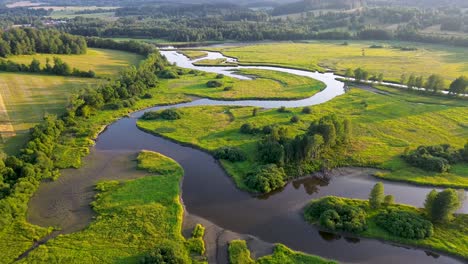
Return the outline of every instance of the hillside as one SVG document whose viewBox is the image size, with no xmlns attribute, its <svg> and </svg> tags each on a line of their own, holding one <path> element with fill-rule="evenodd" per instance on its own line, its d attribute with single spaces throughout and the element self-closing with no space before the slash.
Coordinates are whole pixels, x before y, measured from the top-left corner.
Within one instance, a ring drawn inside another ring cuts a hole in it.
<svg viewBox="0 0 468 264">
<path fill-rule="evenodd" d="M 366 4 L 365 0 L 302 0 L 302 1 L 286 4 L 276 7 L 273 11 L 272 15 L 283 15 L 296 13 L 319 9 L 352 9 L 361 7 Z"/>
</svg>

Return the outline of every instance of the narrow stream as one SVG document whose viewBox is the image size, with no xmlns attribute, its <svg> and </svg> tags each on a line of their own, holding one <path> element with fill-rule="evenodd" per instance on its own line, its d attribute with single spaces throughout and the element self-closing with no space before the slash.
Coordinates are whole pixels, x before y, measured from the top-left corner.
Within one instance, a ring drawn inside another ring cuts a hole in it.
<svg viewBox="0 0 468 264">
<path fill-rule="evenodd" d="M 343 93 L 344 84 L 335 80 L 336 76 L 331 73 L 324 74 L 290 69 L 267 67 L 241 67 L 280 71 L 314 78 L 324 82 L 328 88 L 308 99 L 293 101 L 221 101 L 202 99 L 187 103 L 172 106 L 156 107 L 137 112 L 112 124 L 98 137 L 96 145 L 92 151 L 110 153 L 135 152 L 145 149 L 159 152 L 174 159 L 184 168 L 185 172 L 182 189 L 182 197 L 186 208 L 189 213 L 205 218 L 222 227 L 238 233 L 251 234 L 267 242 L 282 243 L 294 249 L 348 263 L 463 263 L 463 261 L 450 257 L 436 254 L 420 249 L 412 249 L 370 239 L 361 239 L 336 236 L 321 232 L 316 228 L 308 224 L 302 219 L 301 210 L 309 200 L 327 195 L 333 195 L 356 198 L 367 198 L 370 190 L 377 180 L 371 176 L 373 169 L 344 168 L 337 171 L 329 183 L 310 177 L 295 181 L 289 184 L 282 190 L 264 197 L 255 197 L 236 188 L 233 182 L 213 157 L 202 151 L 180 145 L 171 141 L 142 132 L 136 126 L 137 119 L 146 111 L 174 107 L 189 107 L 199 105 L 238 105 L 274 108 L 281 106 L 296 107 L 323 103 Z M 393 194 L 398 202 L 422 206 L 425 196 L 432 188 L 415 186 L 402 183 L 384 182 L 386 194 Z M 173 51 L 162 51 L 169 61 L 181 67 L 210 72 L 220 73 L 238 78 L 246 78 L 231 72 L 235 67 L 194 67 L 189 59 Z M 47 188 L 48 183 L 44 183 L 30 204 L 30 210 L 40 210 L 39 204 L 47 204 L 63 198 L 44 194 L 40 203 L 35 204 L 34 200 L 41 200 L 41 189 Z M 464 206 L 459 212 L 468 213 L 468 207 Z M 220 54 L 210 53 L 210 58 Z M 62 177 L 68 177 L 66 171 Z M 85 164 L 83 171 L 89 165 Z"/>
</svg>

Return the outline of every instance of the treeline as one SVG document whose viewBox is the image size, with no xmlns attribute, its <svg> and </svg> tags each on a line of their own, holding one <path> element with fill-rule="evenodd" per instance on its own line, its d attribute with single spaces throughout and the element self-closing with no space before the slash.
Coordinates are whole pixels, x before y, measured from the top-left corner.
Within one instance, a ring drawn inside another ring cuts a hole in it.
<svg viewBox="0 0 468 264">
<path fill-rule="evenodd" d="M 73 76 L 80 77 L 93 78 L 97 75 L 93 70 L 86 71 L 82 71 L 76 68 L 71 68 L 68 63 L 62 61 L 60 58 L 54 57 L 53 60 L 53 64 L 50 63 L 50 59 L 46 57 L 46 63 L 44 67 L 42 67 L 40 61 L 34 58 L 29 65 L 22 64 L 18 63 L 8 60 L 0 59 L 0 71 L 11 72 L 19 72 L 40 73 L 51 74 L 63 76 Z"/>
<path fill-rule="evenodd" d="M 87 46 L 85 38 L 80 36 L 76 36 L 55 30 L 39 30 L 32 28 L 21 29 L 20 27 L 15 29 L 11 29 L 0 33 L 0 57 L 6 57 L 12 55 L 19 55 L 40 53 L 55 54 L 86 54 Z"/>
<path fill-rule="evenodd" d="M 223 41 L 229 40 L 246 41 L 279 40 L 306 40 L 311 39 L 370 40 L 387 40 L 410 41 L 438 44 L 445 44 L 468 47 L 468 38 L 438 35 L 430 35 L 422 34 L 411 28 L 403 27 L 396 31 L 381 29 L 371 29 L 365 28 L 359 29 L 355 32 L 336 29 L 343 27 L 342 23 L 333 23 L 327 20 L 320 23 L 310 25 L 309 22 L 276 20 L 272 19 L 267 22 L 233 21 L 224 21 L 224 19 L 207 17 L 209 18 L 179 18 L 168 20 L 151 19 L 142 21 L 132 18 L 122 18 L 115 22 L 106 22 L 96 19 L 76 18 L 63 25 L 58 25 L 59 29 L 75 34 L 87 36 L 110 37 L 132 37 L 161 38 L 171 41 L 180 42 Z"/>
<path fill-rule="evenodd" d="M 131 106 L 135 101 L 144 96 L 147 90 L 157 85 L 159 73 L 168 67 L 168 63 L 158 52 L 154 52 L 136 68 L 132 66 L 128 68 L 111 81 L 102 85 L 96 89 L 88 88 L 71 97 L 65 114 L 58 118 L 50 115 L 46 116 L 42 123 L 31 129 L 30 134 L 30 140 L 21 150 L 19 155 L 13 156 L 4 156 L 0 160 L 0 231 L 12 223 L 14 219 L 25 220 L 28 201 L 34 193 L 42 180 L 58 178 L 59 172 L 58 168 L 63 168 L 75 166 L 64 161 L 79 157 L 88 152 L 88 141 L 95 134 L 89 126 L 89 121 L 84 121 L 95 113 L 107 109 L 114 109 L 120 107 Z"/>
<path fill-rule="evenodd" d="M 99 48 L 110 49 L 117 50 L 126 51 L 139 54 L 145 56 L 155 52 L 156 48 L 153 45 L 132 40 L 128 41 L 116 41 L 109 39 L 105 39 L 94 37 L 88 37 L 86 39 L 88 47 Z"/>
</svg>

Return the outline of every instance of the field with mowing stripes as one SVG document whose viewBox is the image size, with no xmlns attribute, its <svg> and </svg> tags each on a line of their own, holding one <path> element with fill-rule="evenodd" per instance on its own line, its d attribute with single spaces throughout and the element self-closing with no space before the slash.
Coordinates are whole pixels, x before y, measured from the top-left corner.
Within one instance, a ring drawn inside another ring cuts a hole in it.
<svg viewBox="0 0 468 264">
<path fill-rule="evenodd" d="M 98 79 L 77 78 L 53 76 L 12 73 L 0 73 L 0 134 L 2 139 L 0 148 L 9 153 L 14 153 L 18 151 L 27 138 L 27 133 L 29 129 L 42 120 L 45 113 L 55 114 L 59 114 L 64 112 L 66 103 L 69 95 L 74 91 L 98 83 Z"/>
</svg>

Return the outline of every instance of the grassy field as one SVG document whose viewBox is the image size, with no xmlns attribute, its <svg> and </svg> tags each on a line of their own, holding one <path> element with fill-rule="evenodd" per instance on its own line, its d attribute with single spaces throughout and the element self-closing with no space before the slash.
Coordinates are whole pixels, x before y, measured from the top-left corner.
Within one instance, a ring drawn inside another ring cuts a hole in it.
<svg viewBox="0 0 468 264">
<path fill-rule="evenodd" d="M 192 60 L 202 58 L 207 56 L 207 53 L 203 51 L 189 50 L 185 50 L 180 52 L 181 53 L 186 56 Z"/>
<path fill-rule="evenodd" d="M 468 58 L 468 50 L 463 48 L 448 47 L 424 44 L 393 42 L 389 43 L 378 41 L 373 42 L 355 41 L 348 41 L 349 45 L 344 45 L 340 42 L 281 43 L 277 44 L 250 45 L 241 47 L 228 47 L 216 48 L 216 50 L 222 51 L 225 55 L 238 58 L 242 64 L 256 64 L 279 65 L 289 67 L 296 67 L 313 70 L 323 70 L 329 68 L 343 74 L 349 68 L 356 68 L 361 67 L 372 73 L 383 73 L 386 80 L 393 81 L 399 81 L 402 73 L 421 75 L 426 77 L 432 74 L 440 74 L 445 77 L 447 83 L 462 75 L 468 75 L 468 66 L 466 62 Z M 417 47 L 416 51 L 403 51 L 399 49 L 391 48 L 392 46 Z M 369 48 L 374 44 L 384 45 L 386 48 Z"/>
<path fill-rule="evenodd" d="M 90 79 L 54 76 L 25 74 L 17 73 L 0 73 L 0 96 L 4 103 L 0 105 L 1 109 L 0 121 L 2 125 L 0 132 L 3 144 L 0 144 L 0 147 L 8 153 L 17 152 L 27 139 L 29 129 L 42 120 L 44 114 L 59 114 L 64 112 L 68 97 L 71 93 L 87 86 L 96 84 L 99 80 Z"/>
<path fill-rule="evenodd" d="M 281 113 L 276 110 L 259 110 L 257 116 L 252 116 L 253 107 L 204 106 L 178 109 L 182 116 L 180 120 L 170 121 L 160 120 L 146 121 L 140 120 L 137 125 L 147 131 L 211 151 L 223 146 L 235 146 L 241 148 L 247 155 L 247 161 L 237 163 L 221 162 L 240 188 L 247 189 L 243 182 L 245 175 L 256 167 L 256 144 L 263 136 L 240 134 L 239 128 L 245 123 L 250 123 L 260 127 L 276 124 L 287 128 L 291 137 L 298 134 L 303 134 L 312 121 L 331 113 L 350 119 L 352 124 L 352 141 L 348 151 L 344 156 L 334 157 L 340 165 L 368 166 L 386 169 L 390 172 L 380 175 L 384 178 L 440 186 L 468 187 L 468 164 L 464 163 L 456 166 L 450 172 L 442 174 L 430 173 L 410 167 L 399 157 L 408 148 L 413 149 L 420 145 L 428 145 L 448 143 L 458 148 L 462 148 L 468 137 L 468 108 L 465 101 L 456 99 L 424 96 L 388 88 L 392 92 L 384 95 L 353 88 L 350 92 L 324 104 L 313 106 L 311 114 L 303 114 L 300 109 L 290 109 L 291 113 Z M 290 119 L 295 115 L 300 116 L 301 122 L 291 124 Z"/>
<path fill-rule="evenodd" d="M 247 246 L 246 241 L 242 240 L 234 240 L 230 242 L 228 250 L 229 250 L 229 263 L 234 264 L 252 264 L 256 263 L 261 264 L 313 264 L 337 263 L 332 261 L 328 260 L 315 256 L 306 254 L 299 252 L 294 251 L 281 244 L 277 244 L 272 255 L 262 257 L 256 260 L 252 259 L 250 256 L 250 251 Z"/>
<path fill-rule="evenodd" d="M 57 57 L 61 59 L 72 67 L 86 71 L 91 70 L 95 71 L 98 76 L 112 76 L 118 73 L 123 68 L 130 65 L 138 65 L 143 58 L 143 56 L 137 54 L 121 51 L 102 49 L 97 49 L 89 48 L 86 55 L 64 55 L 46 54 L 24 55 L 13 56 L 8 58 L 8 59 L 18 63 L 21 63 L 29 65 L 34 57 L 41 62 L 41 66 L 44 67 L 46 62 L 46 58 L 50 58 L 53 65 L 52 57 Z"/>
<path fill-rule="evenodd" d="M 179 187 L 183 172 L 182 168 L 174 161 L 157 153 L 143 151 L 138 158 L 138 169 L 149 171 L 152 175 L 143 178 L 121 182 L 117 181 L 100 182 L 96 188 L 99 192 L 92 205 L 98 216 L 85 230 L 67 235 L 62 235 L 49 241 L 35 250 L 25 259 L 19 263 L 93 263 L 97 261 L 101 263 L 137 263 L 148 251 L 161 246 L 173 248 L 178 256 L 186 260 L 190 259 L 189 254 L 185 246 L 185 240 L 181 234 L 183 208 L 180 202 L 180 196 Z"/>
<path fill-rule="evenodd" d="M 364 237 L 381 239 L 398 243 L 431 249 L 452 254 L 467 259 L 468 257 L 468 215 L 464 214 L 456 215 L 455 219 L 450 222 L 442 224 L 434 224 L 434 233 L 431 237 L 420 240 L 415 240 L 398 237 L 390 233 L 376 224 L 376 217 L 382 209 L 373 210 L 369 208 L 368 201 L 364 200 L 341 198 L 346 204 L 363 208 L 367 214 L 367 219 L 368 229 L 357 235 Z M 400 204 L 396 204 L 389 207 L 394 209 L 412 212 L 419 214 L 423 213 L 422 209 Z M 316 224 L 319 219 L 309 219 L 312 224 Z"/>
<path fill-rule="evenodd" d="M 59 114 L 64 112 L 69 95 L 85 87 L 95 87 L 101 80 L 95 79 L 40 75 L 17 73 L 0 73 L 0 136 L 2 140 L 0 143 L 0 149 L 8 153 L 17 153 L 27 139 L 27 133 L 31 127 L 40 122 L 46 113 L 53 114 Z M 94 70 L 100 76 L 112 76 L 128 65 L 136 65 L 143 57 L 136 54 L 125 52 L 101 49 L 88 49 L 87 55 L 56 55 L 44 54 L 13 56 L 8 59 L 20 63 L 29 64 L 33 58 L 40 60 L 43 68 L 45 66 L 46 58 L 58 57 L 72 66 L 82 70 Z"/>
<path fill-rule="evenodd" d="M 262 70 L 244 69 L 238 72 L 244 75 L 250 76 L 255 80 L 241 80 L 225 76 L 221 79 L 216 79 L 216 74 L 204 73 L 197 76 L 183 76 L 179 79 L 168 80 L 162 83 L 167 86 L 169 91 L 215 99 L 227 100 L 250 99 L 300 99 L 310 97 L 325 88 L 325 84 L 319 81 L 306 77 L 298 76 L 286 73 Z M 216 80 L 224 84 L 220 87 L 214 88 L 207 87 L 206 83 L 212 80 Z"/>
</svg>

